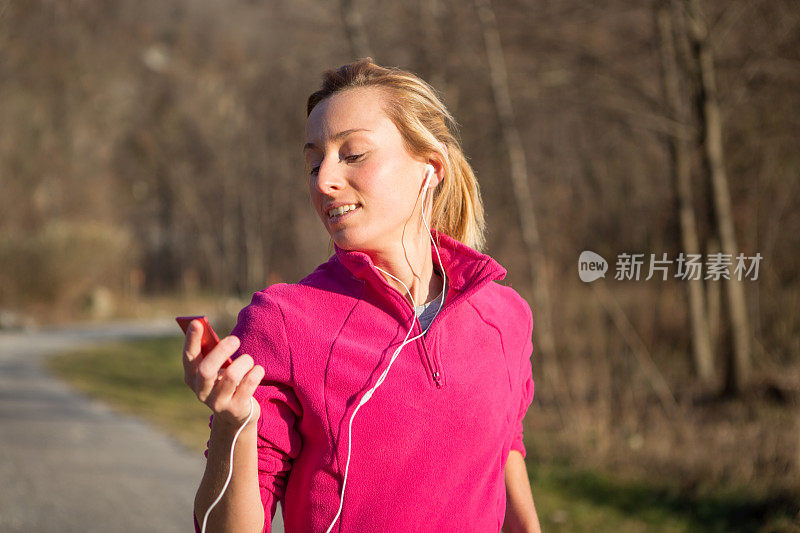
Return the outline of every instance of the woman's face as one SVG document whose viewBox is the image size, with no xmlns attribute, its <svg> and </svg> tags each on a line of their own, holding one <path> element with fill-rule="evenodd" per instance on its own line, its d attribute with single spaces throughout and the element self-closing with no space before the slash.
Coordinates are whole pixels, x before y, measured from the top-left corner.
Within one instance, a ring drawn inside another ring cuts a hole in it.
<svg viewBox="0 0 800 533">
<path fill-rule="evenodd" d="M 414 215 L 406 230 L 405 239 L 415 238 L 421 226 L 420 199 L 426 161 L 412 156 L 405 150 L 400 132 L 382 110 L 383 96 L 378 88 L 354 88 L 335 94 L 321 102 L 313 109 L 306 122 L 306 145 L 304 151 L 309 180 L 310 199 L 328 232 L 339 247 L 349 250 L 374 251 L 386 251 L 400 244 L 406 222 Z M 342 214 L 330 210 L 340 208 L 351 209 Z"/>
</svg>

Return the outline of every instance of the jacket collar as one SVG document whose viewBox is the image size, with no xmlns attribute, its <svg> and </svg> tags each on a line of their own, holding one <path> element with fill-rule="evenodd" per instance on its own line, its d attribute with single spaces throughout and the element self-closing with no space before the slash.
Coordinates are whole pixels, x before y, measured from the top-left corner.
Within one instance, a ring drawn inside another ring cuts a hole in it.
<svg viewBox="0 0 800 533">
<path fill-rule="evenodd" d="M 442 264 L 440 264 L 432 243 L 431 250 L 434 264 L 444 269 L 447 277 L 448 298 L 453 302 L 469 295 L 491 281 L 504 279 L 507 270 L 491 257 L 481 253 L 444 234 L 432 229 L 432 234 L 437 243 Z M 354 277 L 374 286 L 383 287 L 388 285 L 380 272 L 376 268 L 368 254 L 355 250 L 344 250 L 334 244 L 336 259 L 347 268 Z"/>
</svg>

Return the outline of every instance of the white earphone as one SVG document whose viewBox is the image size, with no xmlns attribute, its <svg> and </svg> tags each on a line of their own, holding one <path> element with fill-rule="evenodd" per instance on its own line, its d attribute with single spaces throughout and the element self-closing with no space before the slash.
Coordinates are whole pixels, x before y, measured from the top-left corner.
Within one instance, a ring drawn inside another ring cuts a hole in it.
<svg viewBox="0 0 800 533">
<path fill-rule="evenodd" d="M 426 180 L 423 186 L 423 191 L 424 191 L 429 188 L 431 177 L 435 171 L 435 169 L 431 164 L 427 164 L 425 168 Z"/>
</svg>

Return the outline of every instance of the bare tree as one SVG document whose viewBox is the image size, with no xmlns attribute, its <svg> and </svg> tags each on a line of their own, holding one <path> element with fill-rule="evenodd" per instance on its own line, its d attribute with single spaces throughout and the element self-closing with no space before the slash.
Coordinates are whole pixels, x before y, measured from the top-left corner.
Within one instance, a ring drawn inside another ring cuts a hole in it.
<svg viewBox="0 0 800 533">
<path fill-rule="evenodd" d="M 708 27 L 698 0 L 685 0 L 694 60 L 697 66 L 698 80 L 698 93 L 697 104 L 703 136 L 704 163 L 712 185 L 714 208 L 722 252 L 734 258 L 738 250 L 725 163 L 722 132 L 723 127 L 717 92 L 713 51 L 710 44 Z M 725 388 L 726 392 L 734 394 L 741 392 L 749 383 L 751 370 L 751 334 L 743 283 L 732 276 L 726 281 L 728 313 L 733 347 L 727 368 Z"/>
<path fill-rule="evenodd" d="M 680 77 L 676 56 L 672 15 L 675 11 L 669 9 L 669 3 L 659 2 L 656 8 L 656 21 L 661 59 L 662 81 L 667 110 L 674 120 L 673 133 L 667 137 L 672 164 L 671 169 L 676 190 L 682 247 L 686 254 L 700 254 L 700 248 L 692 196 L 691 175 L 691 165 L 689 141 L 692 135 L 689 125 L 690 118 L 687 107 L 680 94 Z M 699 279 L 692 279 L 686 283 L 689 303 L 690 323 L 692 335 L 693 361 L 696 374 L 704 384 L 709 384 L 714 376 L 714 367 L 713 354 L 706 311 L 703 281 Z"/>
<path fill-rule="evenodd" d="M 536 303 L 535 310 L 535 336 L 538 340 L 541 356 L 545 361 L 544 372 L 554 384 L 557 391 L 562 390 L 560 373 L 553 330 L 552 317 L 547 275 L 548 271 L 547 263 L 543 253 L 529 180 L 524 145 L 514 119 L 514 114 L 508 84 L 508 78 L 502 45 L 493 9 L 489 0 L 474 0 L 481 21 L 495 105 L 510 163 L 510 173 L 523 242 L 527 253 L 534 298 Z"/>
</svg>

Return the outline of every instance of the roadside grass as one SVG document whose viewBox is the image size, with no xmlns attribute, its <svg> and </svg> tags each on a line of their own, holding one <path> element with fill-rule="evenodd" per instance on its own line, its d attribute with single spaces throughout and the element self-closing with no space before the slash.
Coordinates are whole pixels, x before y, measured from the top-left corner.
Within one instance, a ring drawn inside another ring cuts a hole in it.
<svg viewBox="0 0 800 533">
<path fill-rule="evenodd" d="M 567 463 L 561 458 L 547 458 L 535 454 L 541 447 L 536 445 L 536 439 L 546 437 L 533 435 L 530 441 L 527 465 L 541 525 L 545 532 L 608 531 L 623 533 L 650 532 L 743 532 L 748 531 L 773 532 L 797 530 L 791 517 L 794 503 L 775 496 L 758 496 L 741 488 L 705 494 L 688 493 L 662 479 L 626 479 L 610 473 L 583 469 Z M 61 355 L 48 360 L 49 369 L 81 391 L 106 402 L 121 411 L 145 418 L 191 449 L 203 451 L 208 437 L 209 409 L 199 402 L 184 383 L 181 361 L 182 336 L 106 344 Z"/>
<path fill-rule="evenodd" d="M 790 497 L 772 496 L 756 496 L 742 487 L 706 494 L 693 494 L 682 490 L 675 484 L 670 486 L 663 480 L 626 479 L 609 473 L 585 470 L 561 463 L 539 465 L 529 460 L 528 471 L 543 531 L 552 532 L 584 531 L 647 532 L 797 532 L 797 526 L 792 517 L 796 504 Z"/>
</svg>

